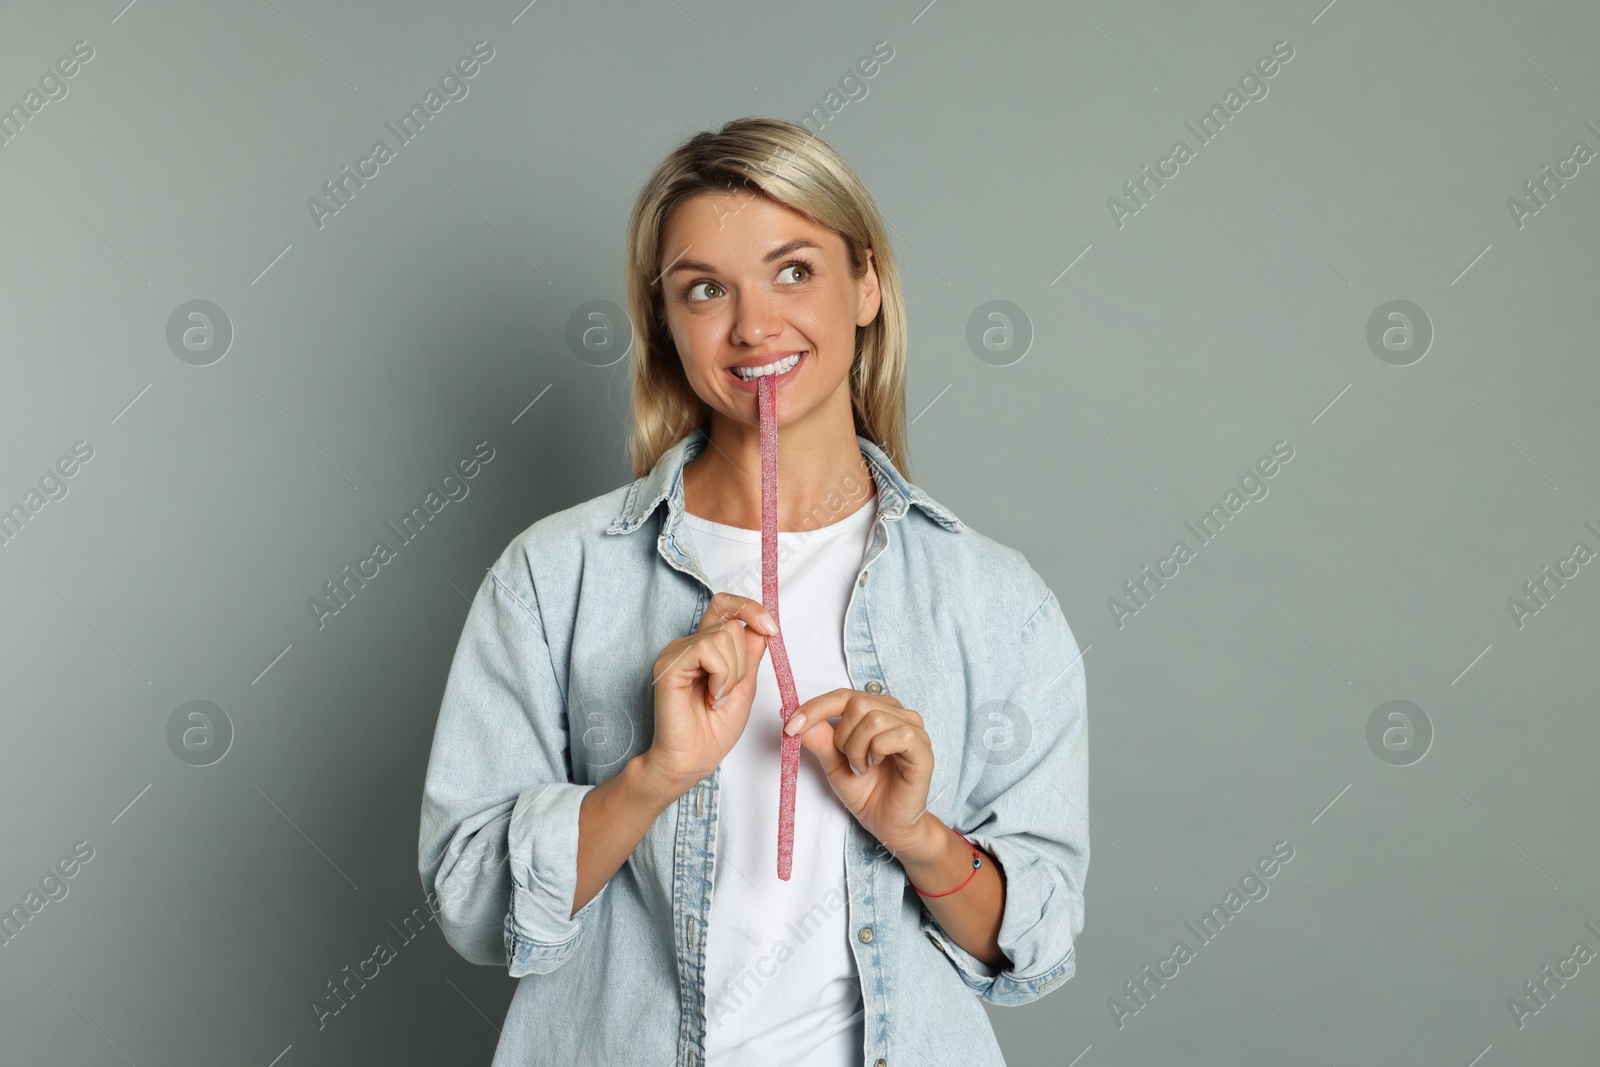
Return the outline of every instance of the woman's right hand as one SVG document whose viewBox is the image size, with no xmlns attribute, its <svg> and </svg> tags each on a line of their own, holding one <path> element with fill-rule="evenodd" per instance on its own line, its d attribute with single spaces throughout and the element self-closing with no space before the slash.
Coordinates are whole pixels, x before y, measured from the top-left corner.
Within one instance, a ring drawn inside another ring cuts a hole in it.
<svg viewBox="0 0 1600 1067">
<path fill-rule="evenodd" d="M 776 624 L 759 601 L 721 591 L 713 596 L 697 630 L 666 645 L 654 666 L 654 736 L 651 746 L 643 755 L 643 763 L 661 788 L 678 797 L 714 771 L 741 735 L 748 720 L 756 684 L 757 669 Z"/>
</svg>

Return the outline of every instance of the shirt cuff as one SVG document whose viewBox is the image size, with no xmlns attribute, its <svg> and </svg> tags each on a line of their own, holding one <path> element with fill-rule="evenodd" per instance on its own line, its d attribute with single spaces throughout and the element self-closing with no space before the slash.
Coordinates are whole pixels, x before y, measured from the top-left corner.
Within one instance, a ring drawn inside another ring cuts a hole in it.
<svg viewBox="0 0 1600 1067">
<path fill-rule="evenodd" d="M 572 956 L 580 944 L 586 921 L 605 894 L 605 886 L 574 915 L 570 913 L 576 890 L 580 803 L 593 785 L 560 782 L 547 782 L 534 785 L 521 793 L 513 807 L 508 829 L 509 864 L 512 887 L 504 934 L 510 977 L 519 977 L 531 973 L 550 973 Z"/>
<path fill-rule="evenodd" d="M 999 947 L 1012 962 L 1012 967 L 998 972 L 953 941 L 924 907 L 919 927 L 949 958 L 965 984 L 983 999 L 997 1005 L 1016 1006 L 1038 999 L 1051 988 L 1075 975 L 1075 949 L 1071 942 L 1072 919 L 1065 909 L 1066 893 L 1054 899 L 1058 885 L 1047 864 L 1040 862 L 1038 856 L 1005 836 L 987 840 L 978 834 L 967 834 L 971 841 L 997 859 L 1006 879 L 1005 906 L 997 939 Z M 1063 940 L 1067 940 L 1064 954 L 1058 947 Z"/>
</svg>

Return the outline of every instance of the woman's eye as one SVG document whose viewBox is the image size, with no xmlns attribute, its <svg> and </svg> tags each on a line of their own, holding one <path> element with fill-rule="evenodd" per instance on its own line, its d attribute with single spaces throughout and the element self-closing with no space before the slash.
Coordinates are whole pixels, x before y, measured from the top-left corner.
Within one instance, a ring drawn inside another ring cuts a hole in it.
<svg viewBox="0 0 1600 1067">
<path fill-rule="evenodd" d="M 692 303 L 703 302 L 715 295 L 721 288 L 717 283 L 709 281 L 698 281 L 692 283 L 683 290 L 684 299 Z M 791 279 L 789 284 L 797 284 L 809 280 L 812 275 L 812 268 L 807 264 L 797 260 L 786 265 L 780 270 L 779 277 L 790 271 L 801 271 L 800 277 Z M 702 289 L 708 290 L 702 293 Z"/>
</svg>

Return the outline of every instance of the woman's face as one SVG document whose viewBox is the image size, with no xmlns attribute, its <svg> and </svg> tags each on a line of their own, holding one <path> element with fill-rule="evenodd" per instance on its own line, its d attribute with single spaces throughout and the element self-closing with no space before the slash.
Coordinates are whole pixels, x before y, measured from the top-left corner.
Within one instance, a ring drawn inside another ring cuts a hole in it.
<svg viewBox="0 0 1600 1067">
<path fill-rule="evenodd" d="M 667 219 L 662 239 L 662 288 L 667 324 L 692 389 L 716 412 L 737 422 L 759 425 L 758 380 L 742 380 L 732 368 L 739 366 L 769 366 L 798 355 L 791 368 L 776 376 L 779 421 L 788 426 L 816 413 L 852 424 L 849 377 L 858 328 L 873 322 L 881 302 L 874 262 L 860 279 L 851 276 L 845 243 L 837 233 L 764 196 L 744 191 L 699 194 L 680 204 Z"/>
</svg>

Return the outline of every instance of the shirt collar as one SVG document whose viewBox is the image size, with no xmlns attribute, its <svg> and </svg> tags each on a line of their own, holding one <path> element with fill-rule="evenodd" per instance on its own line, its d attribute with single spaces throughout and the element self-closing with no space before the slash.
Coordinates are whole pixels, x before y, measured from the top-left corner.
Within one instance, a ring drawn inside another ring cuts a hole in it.
<svg viewBox="0 0 1600 1067">
<path fill-rule="evenodd" d="M 638 528 L 663 501 L 668 501 L 670 511 L 682 511 L 681 474 L 683 467 L 707 446 L 709 439 L 703 430 L 694 429 L 665 451 L 650 472 L 630 485 L 621 509 L 606 529 L 607 534 L 627 534 Z M 906 513 L 910 504 L 915 504 L 947 530 L 958 531 L 964 526 L 961 520 L 904 477 L 881 449 L 867 438 L 857 435 L 857 442 L 877 485 L 879 496 L 878 513 L 889 519 L 899 519 Z"/>
</svg>

